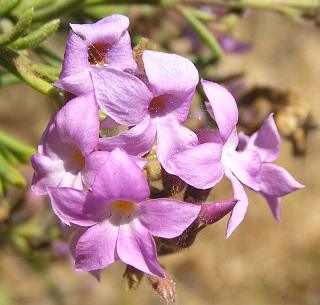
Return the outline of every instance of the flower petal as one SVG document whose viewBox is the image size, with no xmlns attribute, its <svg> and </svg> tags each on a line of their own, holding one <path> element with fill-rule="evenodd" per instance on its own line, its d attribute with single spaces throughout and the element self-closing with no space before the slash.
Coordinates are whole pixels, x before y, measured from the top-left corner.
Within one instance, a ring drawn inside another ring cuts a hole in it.
<svg viewBox="0 0 320 305">
<path fill-rule="evenodd" d="M 75 243 L 74 248 L 75 268 L 79 271 L 91 271 L 105 268 L 106 267 L 117 260 L 116 249 L 116 243 L 118 235 L 119 229 L 117 226 L 113 226 L 110 222 L 106 220 L 91 227 L 82 234 Z"/>
<path fill-rule="evenodd" d="M 47 187 L 72 187 L 76 189 L 82 189 L 81 173 L 74 173 L 65 171 L 64 163 L 60 160 L 52 160 L 44 155 L 38 154 L 34 154 L 31 159 L 31 164 L 35 171 L 32 182 L 31 190 L 35 193 L 39 195 L 43 195 L 47 194 Z"/>
<path fill-rule="evenodd" d="M 120 39 L 121 35 L 125 33 L 129 25 L 129 20 L 127 16 L 119 15 L 115 14 L 104 18 L 96 23 L 88 24 L 70 24 L 72 31 L 84 41 L 88 44 L 93 44 L 99 42 L 105 42 L 111 45 L 116 43 Z"/>
<path fill-rule="evenodd" d="M 131 155 L 142 156 L 149 152 L 153 144 L 156 133 L 156 122 L 148 116 L 140 123 L 126 131 L 118 135 L 111 137 L 100 138 L 99 143 L 99 149 L 104 150 L 110 151 L 117 147 L 121 148 Z"/>
<path fill-rule="evenodd" d="M 140 202 L 149 196 L 149 187 L 143 172 L 127 153 L 116 147 L 110 154 L 110 156 L 105 164 L 100 169 L 95 177 L 92 189 L 97 194 L 110 200 L 119 199 L 127 200 L 136 202 Z"/>
<path fill-rule="evenodd" d="M 229 168 L 232 172 L 240 181 L 256 191 L 260 191 L 260 175 L 259 175 L 261 167 L 261 161 L 258 153 L 254 151 L 246 151 L 241 152 L 233 151 L 229 151 L 223 154 L 223 162 L 224 166 Z"/>
<path fill-rule="evenodd" d="M 278 158 L 280 150 L 281 139 L 276 125 L 272 113 L 266 119 L 260 129 L 254 134 L 250 138 L 247 148 L 248 149 L 256 150 L 259 154 L 263 162 L 271 162 Z"/>
<path fill-rule="evenodd" d="M 261 178 L 261 192 L 270 196 L 280 197 L 290 193 L 296 190 L 305 187 L 298 182 L 283 168 L 274 164 L 269 163 L 262 164 L 260 176 Z"/>
<path fill-rule="evenodd" d="M 227 169 L 225 173 L 232 185 L 233 190 L 234 198 L 238 200 L 237 204 L 235 206 L 232 211 L 231 215 L 228 222 L 227 228 L 226 237 L 229 238 L 233 232 L 239 225 L 243 220 L 247 211 L 248 205 L 248 198 L 246 193 L 242 185 L 236 177 L 228 170 Z"/>
<path fill-rule="evenodd" d="M 156 51 L 146 50 L 143 55 L 144 68 L 154 96 L 168 95 L 169 99 L 167 102 L 171 114 L 173 115 L 181 122 L 185 121 L 187 117 L 196 86 L 199 80 L 198 72 L 196 68 L 190 60 L 184 57 L 174 54 L 170 54 Z"/>
<path fill-rule="evenodd" d="M 146 227 L 153 236 L 168 238 L 173 238 L 182 234 L 185 229 L 190 226 L 197 217 L 202 206 L 169 199 L 154 199 L 141 202 L 139 205 L 139 219 L 142 224 Z"/>
<path fill-rule="evenodd" d="M 151 235 L 146 227 L 142 225 L 138 219 L 134 219 L 133 221 L 128 224 L 121 225 L 119 231 L 117 243 L 117 253 L 120 259 L 125 263 L 139 270 L 149 274 L 164 277 L 164 274 L 161 268 L 157 259 L 156 247 L 153 239 Z"/>
<path fill-rule="evenodd" d="M 194 132 L 183 126 L 173 117 L 169 116 L 165 117 L 157 118 L 157 156 L 159 161 L 168 173 L 176 175 L 171 168 L 167 161 L 177 153 L 194 146 L 198 144 L 198 140 L 196 135 Z"/>
<path fill-rule="evenodd" d="M 265 198 L 270 208 L 273 215 L 276 220 L 276 221 L 280 222 L 281 220 L 281 199 L 280 197 L 270 196 L 266 194 L 262 193 L 261 193 Z"/>
<path fill-rule="evenodd" d="M 236 126 L 238 121 L 238 110 L 237 105 L 232 95 L 222 86 L 216 83 L 210 82 L 211 81 L 201 80 L 203 89 L 207 97 L 212 109 L 214 116 L 213 118 L 216 122 L 223 139 L 226 141 L 229 136 Z"/>
<path fill-rule="evenodd" d="M 103 111 L 116 121 L 119 123 L 127 125 L 135 125 L 141 122 L 148 114 L 148 107 L 153 95 L 142 81 L 136 77 L 130 74 L 110 68 L 99 69 L 101 68 L 92 69 L 92 77 L 94 85 L 97 102 Z"/>
<path fill-rule="evenodd" d="M 63 142 L 76 144 L 80 149 L 83 155 L 86 155 L 94 150 L 98 144 L 99 132 L 99 127 L 98 110 L 93 93 L 88 93 L 90 94 L 80 96 L 69 101 L 57 114 L 55 120 L 57 129 L 59 136 Z"/>
<path fill-rule="evenodd" d="M 204 143 L 206 144 L 201 144 L 178 153 L 169 159 L 167 163 L 173 174 L 178 176 L 187 183 L 199 189 L 207 189 L 212 187 L 221 180 L 224 174 L 223 166 L 221 160 L 222 144 L 218 143 Z"/>
<path fill-rule="evenodd" d="M 49 188 L 48 193 L 50 197 L 52 207 L 54 212 L 57 216 L 64 224 L 68 225 L 75 224 L 81 226 L 91 226 L 103 220 L 106 216 L 106 207 L 105 200 L 84 191 L 77 190 L 70 188 L 58 187 L 60 188 Z"/>
<path fill-rule="evenodd" d="M 103 151 L 96 151 L 92 153 L 91 153 L 86 160 L 86 164 L 85 168 L 83 172 L 83 178 L 84 182 L 87 186 L 91 188 L 93 184 L 95 177 L 99 171 L 99 170 L 103 165 L 107 163 L 109 158 L 111 154 L 111 152 Z M 147 162 L 145 159 L 139 157 L 133 156 L 130 155 L 130 158 L 142 169 L 143 169 Z"/>
</svg>

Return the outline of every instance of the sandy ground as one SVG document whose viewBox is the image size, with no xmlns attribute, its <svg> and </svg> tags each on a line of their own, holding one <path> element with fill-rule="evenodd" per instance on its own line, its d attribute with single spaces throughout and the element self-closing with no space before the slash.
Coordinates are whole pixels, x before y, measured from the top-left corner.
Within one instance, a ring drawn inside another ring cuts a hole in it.
<svg viewBox="0 0 320 305">
<path fill-rule="evenodd" d="M 305 185 L 305 189 L 288 196 L 283 201 L 282 224 L 276 223 L 262 198 L 254 194 L 250 194 L 250 206 L 245 221 L 229 240 L 224 239 L 226 219 L 205 231 L 201 234 L 192 248 L 176 255 L 165 257 L 162 261 L 173 274 L 177 283 L 178 305 L 316 305 L 320 304 L 320 203 L 319 171 L 320 135 L 317 131 L 309 135 L 307 156 L 298 158 L 292 156 L 290 143 L 284 141 L 278 164 L 286 168 Z M 312 107 L 312 111 L 316 118 L 320 116 L 319 97 L 320 58 L 319 53 L 320 47 L 319 30 L 308 24 L 298 24 L 280 16 L 267 13 L 258 13 L 242 21 L 237 31 L 238 36 L 252 41 L 254 48 L 249 54 L 242 56 L 230 56 L 221 63 L 221 71 L 233 71 L 246 70 L 246 80 L 252 83 L 273 85 L 284 89 L 289 88 L 293 89 Z M 0 304 L 46 305 L 53 304 L 139 305 L 144 304 L 153 305 L 162 303 L 144 281 L 137 292 L 125 292 L 124 283 L 121 277 L 124 267 L 120 263 L 112 266 L 103 272 L 101 283 L 97 283 L 90 275 L 74 273 L 69 260 L 54 262 L 45 274 L 37 274 L 16 255 L 0 251 Z M 41 133 L 47 123 L 52 108 L 47 100 L 29 88 L 22 86 L 15 90 L 11 88 L 1 89 L 0 96 L 0 127 L 9 131 L 31 144 L 36 144 Z M 228 184 L 224 181 L 211 195 L 212 199 L 225 198 L 231 195 Z"/>
</svg>

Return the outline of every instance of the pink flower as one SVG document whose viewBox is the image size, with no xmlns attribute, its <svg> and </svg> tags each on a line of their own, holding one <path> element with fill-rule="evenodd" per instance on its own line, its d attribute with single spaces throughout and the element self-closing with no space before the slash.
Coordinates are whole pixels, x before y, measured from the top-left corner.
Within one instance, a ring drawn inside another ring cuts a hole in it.
<svg viewBox="0 0 320 305">
<path fill-rule="evenodd" d="M 266 199 L 276 220 L 280 222 L 281 197 L 290 193 L 296 190 L 305 187 L 298 182 L 283 168 L 277 165 L 270 163 L 277 159 L 279 155 L 281 140 L 280 136 L 273 118 L 273 113 L 267 117 L 267 118 L 259 130 L 250 137 L 243 134 L 239 134 L 241 147 L 242 151 L 250 150 L 254 150 L 259 153 L 262 163 L 260 174 L 260 192 Z"/>
<path fill-rule="evenodd" d="M 87 156 L 97 148 L 99 136 L 99 130 L 98 109 L 93 94 L 87 94 L 73 99 L 61 109 L 49 123 L 38 147 L 38 153 L 32 156 L 31 161 L 33 167 L 35 171 L 32 184 L 32 191 L 39 195 L 43 195 L 47 193 L 47 187 L 67 186 L 82 190 L 82 174 L 84 170 Z"/>
<path fill-rule="evenodd" d="M 99 149 L 109 151 L 116 147 L 120 147 L 133 155 L 143 156 L 150 150 L 156 137 L 158 158 L 163 167 L 170 173 L 175 174 L 167 164 L 167 160 L 177 152 L 197 144 L 198 140 L 195 133 L 181 125 L 186 120 L 198 80 L 198 72 L 194 65 L 187 59 L 178 55 L 146 50 L 143 54 L 145 73 L 144 81 L 137 77 L 111 68 L 93 70 L 92 75 L 97 102 L 103 111 L 111 117 L 116 123 L 132 126 L 129 130 L 113 137 L 100 138 Z"/>
<path fill-rule="evenodd" d="M 167 238 L 172 238 L 180 235 L 197 217 L 201 207 L 197 205 L 184 203 L 176 200 L 164 199 L 147 199 L 149 195 L 149 187 L 142 171 L 130 157 L 123 151 L 117 148 L 110 153 L 107 161 L 101 166 L 94 179 L 91 190 L 87 192 L 70 188 L 50 188 L 49 194 L 54 212 L 64 224 L 80 226 L 80 231 L 73 244 L 73 250 L 76 269 L 82 271 L 90 271 L 103 269 L 115 261 L 120 260 L 144 272 L 158 276 L 165 276 L 158 262 L 156 248 L 152 235 Z"/>
<path fill-rule="evenodd" d="M 64 57 L 64 61 L 62 71 L 60 75 L 60 80 L 54 85 L 76 95 L 85 94 L 93 90 L 90 72 L 92 67 L 98 67 L 102 68 L 108 66 L 121 70 L 130 70 L 134 71 L 136 68 L 136 64 L 133 58 L 130 37 L 127 29 L 129 25 L 129 20 L 126 16 L 120 15 L 112 15 L 92 24 L 70 24 L 72 30 L 68 39 Z"/>
</svg>

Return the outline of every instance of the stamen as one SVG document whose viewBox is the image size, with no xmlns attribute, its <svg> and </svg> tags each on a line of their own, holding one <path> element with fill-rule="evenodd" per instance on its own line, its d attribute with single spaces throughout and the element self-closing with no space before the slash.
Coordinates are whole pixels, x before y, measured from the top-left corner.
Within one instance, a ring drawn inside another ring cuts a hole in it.
<svg viewBox="0 0 320 305">
<path fill-rule="evenodd" d="M 134 211 L 135 207 L 134 203 L 133 203 L 129 201 L 121 200 L 117 200 L 112 203 L 112 211 L 116 212 L 120 214 L 124 214 L 129 215 Z"/>
</svg>

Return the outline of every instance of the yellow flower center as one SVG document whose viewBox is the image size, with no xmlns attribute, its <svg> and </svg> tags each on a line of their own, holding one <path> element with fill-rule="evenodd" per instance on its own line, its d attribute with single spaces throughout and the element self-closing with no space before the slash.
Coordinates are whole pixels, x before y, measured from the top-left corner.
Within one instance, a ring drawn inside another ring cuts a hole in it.
<svg viewBox="0 0 320 305">
<path fill-rule="evenodd" d="M 120 214 L 130 214 L 134 211 L 135 207 L 134 203 L 130 202 L 131 201 L 121 200 L 117 200 L 112 203 L 112 211 L 113 211 Z"/>
<path fill-rule="evenodd" d="M 73 162 L 74 160 L 75 162 L 79 167 L 80 168 L 84 168 L 85 166 L 85 159 L 81 152 L 79 148 L 76 148 L 71 158 L 72 158 Z"/>
</svg>

